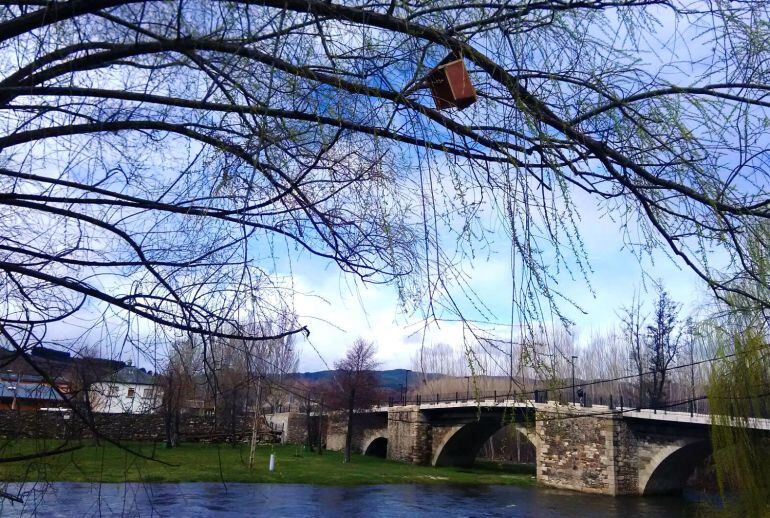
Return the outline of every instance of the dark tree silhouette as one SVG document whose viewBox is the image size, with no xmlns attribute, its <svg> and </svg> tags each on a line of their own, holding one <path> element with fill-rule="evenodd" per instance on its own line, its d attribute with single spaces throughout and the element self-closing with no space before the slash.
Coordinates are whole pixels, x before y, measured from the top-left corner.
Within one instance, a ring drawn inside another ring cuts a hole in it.
<svg viewBox="0 0 770 518">
<path fill-rule="evenodd" d="M 677 329 L 679 305 L 671 299 L 666 290 L 659 286 L 651 324 L 647 326 L 647 343 L 648 365 L 652 375 L 652 383 L 648 390 L 651 408 L 658 408 L 665 400 L 664 390 L 666 386 L 667 374 L 670 364 L 676 359 L 681 336 Z"/>
<path fill-rule="evenodd" d="M 336 372 L 334 380 L 337 390 L 332 393 L 337 395 L 325 399 L 333 406 L 347 410 L 347 426 L 343 462 L 350 462 L 354 422 L 356 409 L 370 406 L 378 400 L 379 390 L 376 374 L 373 372 L 379 363 L 375 360 L 376 350 L 375 344 L 358 338 L 349 348 L 344 358 L 335 363 Z"/>
</svg>

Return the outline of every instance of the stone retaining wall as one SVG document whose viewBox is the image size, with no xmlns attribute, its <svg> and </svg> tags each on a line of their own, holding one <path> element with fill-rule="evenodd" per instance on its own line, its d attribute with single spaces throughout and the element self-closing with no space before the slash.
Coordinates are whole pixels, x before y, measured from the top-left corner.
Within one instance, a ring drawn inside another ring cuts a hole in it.
<svg viewBox="0 0 770 518">
<path fill-rule="evenodd" d="M 34 438 L 67 439 L 94 438 L 94 432 L 71 412 L 41 411 L 34 412 L 7 410 L 0 410 L 0 438 Z M 88 416 L 93 419 L 92 424 L 100 434 L 115 440 L 130 441 L 165 441 L 165 425 L 164 416 L 160 414 L 117 414 L 93 413 Z M 181 417 L 179 424 L 179 437 L 181 441 L 222 441 L 229 438 L 231 427 L 212 416 L 187 415 Z M 247 416 L 238 416 L 235 431 L 237 439 L 243 440 L 251 434 L 253 420 Z"/>
</svg>

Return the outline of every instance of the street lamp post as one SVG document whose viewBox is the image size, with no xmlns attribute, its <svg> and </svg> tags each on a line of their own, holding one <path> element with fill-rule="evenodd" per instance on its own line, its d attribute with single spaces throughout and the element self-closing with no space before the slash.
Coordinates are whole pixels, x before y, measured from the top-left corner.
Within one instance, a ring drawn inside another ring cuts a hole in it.
<svg viewBox="0 0 770 518">
<path fill-rule="evenodd" d="M 408 376 L 410 371 L 407 369 L 405 371 L 404 390 L 404 394 L 405 404 L 408 393 Z"/>
<path fill-rule="evenodd" d="M 575 361 L 577 358 L 576 354 L 571 356 L 572 362 L 572 395 L 573 405 L 577 404 L 576 403 L 575 380 Z"/>
<path fill-rule="evenodd" d="M 470 400 L 469 399 L 469 381 L 470 377 L 469 376 L 465 376 L 466 382 L 466 401 Z"/>
</svg>

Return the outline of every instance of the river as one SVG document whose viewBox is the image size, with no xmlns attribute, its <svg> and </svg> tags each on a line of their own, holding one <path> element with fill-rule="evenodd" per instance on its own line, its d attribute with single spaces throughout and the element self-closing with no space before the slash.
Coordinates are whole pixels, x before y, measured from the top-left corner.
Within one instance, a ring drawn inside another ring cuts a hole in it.
<svg viewBox="0 0 770 518">
<path fill-rule="evenodd" d="M 6 500 L 0 502 L 0 516 L 88 517 L 93 516 L 167 516 L 172 517 L 237 516 L 292 517 L 296 516 L 349 517 L 474 517 L 657 517 L 694 516 L 697 506 L 683 497 L 654 498 L 597 496 L 539 488 L 526 488 L 510 486 L 407 485 L 336 487 L 290 484 L 183 483 L 115 484 L 51 483 L 45 485 L 23 485 L 22 493 L 26 492 L 24 504 L 12 504 Z M 7 490 L 15 495 L 20 487 L 12 484 Z"/>
</svg>

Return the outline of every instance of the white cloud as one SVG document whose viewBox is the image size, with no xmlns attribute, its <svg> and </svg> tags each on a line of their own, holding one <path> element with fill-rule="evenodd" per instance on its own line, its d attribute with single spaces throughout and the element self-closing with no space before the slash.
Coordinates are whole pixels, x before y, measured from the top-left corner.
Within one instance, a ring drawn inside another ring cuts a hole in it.
<svg viewBox="0 0 770 518">
<path fill-rule="evenodd" d="M 342 356 L 347 346 L 359 336 L 377 342 L 382 368 L 408 368 L 423 339 L 423 330 L 419 315 L 404 315 L 394 287 L 386 285 L 364 285 L 341 273 L 335 267 L 321 268 L 318 259 L 304 259 L 296 260 L 293 268 L 295 288 L 300 293 L 294 297 L 296 310 L 311 330 L 310 342 L 302 345 L 301 370 L 324 369 Z M 652 281 L 660 279 L 675 299 L 684 305 L 685 312 L 695 309 L 705 291 L 695 274 L 685 267 L 680 267 L 659 251 L 639 261 L 624 245 L 619 224 L 600 214 L 590 197 L 586 196 L 575 199 L 582 217 L 579 227 L 593 271 L 590 277 L 595 296 L 578 276 L 574 281 L 564 272 L 557 277 L 558 290 L 585 310 L 585 315 L 563 303 L 562 310 L 576 323 L 578 331 L 606 329 L 617 324 L 617 309 L 629 303 L 634 290 L 651 299 Z M 484 326 L 489 333 L 506 338 L 510 323 L 511 285 L 509 244 L 503 239 L 495 244 L 487 259 L 466 260 L 463 266 L 468 275 L 470 285 L 491 311 L 499 325 Z M 432 325 L 425 331 L 425 344 L 444 342 L 459 348 L 463 341 L 462 325 L 457 322 L 444 322 L 440 326 Z M 469 305 L 460 308 L 474 319 L 474 308 Z"/>
</svg>

